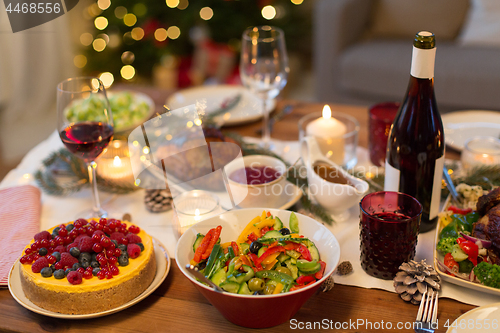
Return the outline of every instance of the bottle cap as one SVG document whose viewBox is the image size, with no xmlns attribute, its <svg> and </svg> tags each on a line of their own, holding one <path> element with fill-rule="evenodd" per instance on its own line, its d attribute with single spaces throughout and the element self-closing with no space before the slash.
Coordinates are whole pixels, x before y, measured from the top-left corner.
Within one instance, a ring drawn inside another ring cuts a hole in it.
<svg viewBox="0 0 500 333">
<path fill-rule="evenodd" d="M 416 34 L 413 45 L 418 48 L 423 49 L 431 49 L 435 47 L 435 36 L 432 32 L 426 31 L 421 31 Z"/>
</svg>

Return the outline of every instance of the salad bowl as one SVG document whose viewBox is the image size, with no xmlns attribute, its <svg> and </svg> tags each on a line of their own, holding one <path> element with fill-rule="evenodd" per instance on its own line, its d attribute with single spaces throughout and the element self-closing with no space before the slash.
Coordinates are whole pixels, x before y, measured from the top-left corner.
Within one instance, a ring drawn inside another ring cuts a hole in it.
<svg viewBox="0 0 500 333">
<path fill-rule="evenodd" d="M 227 320 L 237 325 L 252 328 L 263 328 L 277 326 L 291 319 L 302 306 L 319 288 L 324 281 L 335 271 L 340 259 L 340 246 L 334 235 L 322 224 L 309 217 L 297 213 L 299 224 L 300 234 L 314 242 L 319 252 L 321 260 L 327 264 L 321 279 L 302 288 L 296 290 L 283 293 L 268 295 L 245 295 L 226 292 L 219 292 L 200 282 L 192 276 L 186 268 L 194 256 L 193 245 L 199 233 L 205 234 L 212 228 L 222 225 L 222 230 L 220 235 L 221 243 L 236 240 L 247 224 L 257 216 L 261 215 L 264 210 L 279 218 L 287 226 L 292 212 L 284 210 L 259 208 L 250 208 L 238 210 L 228 211 L 218 216 L 199 222 L 188 229 L 180 238 L 177 244 L 175 254 L 176 263 L 181 271 L 193 284 L 196 288 Z"/>
</svg>

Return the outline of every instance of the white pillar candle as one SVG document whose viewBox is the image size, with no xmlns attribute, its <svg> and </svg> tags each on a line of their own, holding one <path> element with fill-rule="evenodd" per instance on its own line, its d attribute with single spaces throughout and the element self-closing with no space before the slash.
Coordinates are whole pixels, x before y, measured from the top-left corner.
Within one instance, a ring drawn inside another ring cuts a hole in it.
<svg viewBox="0 0 500 333">
<path fill-rule="evenodd" d="M 323 154 L 333 162 L 339 165 L 343 165 L 345 144 L 343 136 L 346 134 L 347 130 L 346 125 L 340 121 L 332 117 L 330 106 L 325 105 L 322 112 L 322 117 L 319 118 L 309 123 L 306 127 L 306 135 L 315 137 Z"/>
</svg>

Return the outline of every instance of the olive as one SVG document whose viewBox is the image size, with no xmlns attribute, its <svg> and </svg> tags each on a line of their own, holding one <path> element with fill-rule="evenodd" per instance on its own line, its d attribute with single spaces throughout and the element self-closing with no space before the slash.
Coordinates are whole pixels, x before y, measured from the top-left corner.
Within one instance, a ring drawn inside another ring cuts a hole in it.
<svg viewBox="0 0 500 333">
<path fill-rule="evenodd" d="M 263 245 L 263 244 L 257 241 L 253 241 L 250 245 L 249 249 L 251 253 L 257 254 L 259 250 Z"/>
<path fill-rule="evenodd" d="M 200 262 L 197 266 L 198 270 L 203 270 L 206 266 L 206 261 L 202 262 Z"/>
<path fill-rule="evenodd" d="M 275 289 L 275 286 L 273 285 L 266 285 L 266 286 L 263 291 L 265 295 L 269 295 L 273 293 Z"/>
<path fill-rule="evenodd" d="M 259 291 L 263 289 L 264 289 L 265 283 L 262 279 L 258 278 L 253 278 L 249 280 L 248 285 L 248 286 L 251 291 Z"/>
<path fill-rule="evenodd" d="M 284 267 L 280 266 L 276 268 L 275 271 L 286 274 L 290 276 L 292 275 L 291 270 L 286 267 Z"/>
<path fill-rule="evenodd" d="M 289 229 L 287 228 L 283 228 L 278 231 L 283 235 L 289 235 L 291 233 Z"/>
</svg>

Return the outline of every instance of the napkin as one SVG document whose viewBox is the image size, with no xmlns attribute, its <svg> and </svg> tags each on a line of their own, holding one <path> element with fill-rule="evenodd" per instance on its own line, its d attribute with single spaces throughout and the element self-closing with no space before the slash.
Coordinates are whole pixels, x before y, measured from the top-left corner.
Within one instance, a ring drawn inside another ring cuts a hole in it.
<svg viewBox="0 0 500 333">
<path fill-rule="evenodd" d="M 9 271 L 16 260 L 22 255 L 22 251 L 38 231 L 39 233 L 41 210 L 40 193 L 39 189 L 31 185 L 24 185 L 26 186 L 13 187 L 0 190 L 0 287 L 7 286 Z"/>
</svg>

